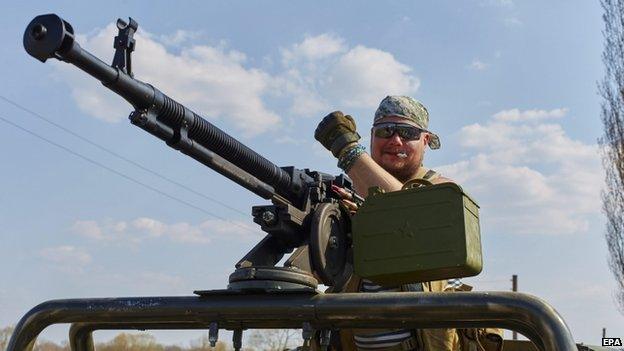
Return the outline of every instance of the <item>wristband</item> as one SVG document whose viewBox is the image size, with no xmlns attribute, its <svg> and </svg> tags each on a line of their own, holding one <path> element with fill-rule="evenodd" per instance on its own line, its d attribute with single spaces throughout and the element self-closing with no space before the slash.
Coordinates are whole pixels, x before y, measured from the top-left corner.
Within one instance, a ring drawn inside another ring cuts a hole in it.
<svg viewBox="0 0 624 351">
<path fill-rule="evenodd" d="M 360 155 L 365 152 L 365 147 L 358 143 L 357 145 L 344 152 L 340 155 L 337 166 L 346 172 L 348 172 L 355 162 Z"/>
</svg>

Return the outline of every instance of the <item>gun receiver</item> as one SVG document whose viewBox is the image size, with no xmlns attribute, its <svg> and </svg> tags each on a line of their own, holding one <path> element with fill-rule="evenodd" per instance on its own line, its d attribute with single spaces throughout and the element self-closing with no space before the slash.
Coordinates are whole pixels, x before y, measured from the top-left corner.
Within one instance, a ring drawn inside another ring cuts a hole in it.
<svg viewBox="0 0 624 351">
<path fill-rule="evenodd" d="M 80 46 L 75 40 L 73 27 L 54 13 L 35 17 L 27 27 L 23 39 L 24 47 L 29 54 L 42 62 L 54 58 L 74 65 L 98 80 L 106 87 L 127 100 L 135 109 L 129 116 L 131 123 L 164 141 L 171 147 L 184 153 L 265 199 L 271 200 L 274 205 L 256 206 L 251 210 L 255 220 L 268 235 L 237 263 L 237 271 L 230 276 L 230 287 L 271 289 L 298 286 L 316 288 L 316 281 L 310 273 L 315 273 L 325 285 L 334 285 L 350 276 L 351 265 L 346 258 L 350 245 L 348 216 L 339 209 L 338 202 L 339 196 L 330 189 L 332 183 L 347 189 L 353 189 L 350 180 L 342 175 L 335 177 L 323 173 L 289 167 L 279 167 L 153 86 L 133 78 L 131 56 L 135 46 L 134 34 L 139 25 L 132 19 L 127 23 L 120 19 L 116 22 L 120 34 L 113 40 L 116 51 L 112 65 L 107 64 Z M 284 255 L 297 249 L 281 269 L 274 267 Z"/>
</svg>

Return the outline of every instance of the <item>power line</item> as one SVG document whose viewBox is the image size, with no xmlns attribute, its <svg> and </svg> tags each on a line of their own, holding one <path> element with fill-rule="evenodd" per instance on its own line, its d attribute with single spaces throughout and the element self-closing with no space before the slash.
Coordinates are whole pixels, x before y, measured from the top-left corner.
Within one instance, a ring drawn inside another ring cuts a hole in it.
<svg viewBox="0 0 624 351">
<path fill-rule="evenodd" d="M 113 156 L 137 167 L 159 178 L 186 190 L 196 195 L 213 202 L 247 217 L 249 214 L 245 213 L 218 200 L 202 193 L 200 193 L 185 185 L 146 167 L 137 162 L 127 158 L 106 147 L 92 141 L 86 138 L 64 126 L 40 114 L 25 107 L 20 104 L 1 95 L 0 94 L 0 99 L 43 121 L 89 144 Z"/>
<path fill-rule="evenodd" d="M 197 210 L 205 214 L 230 223 L 251 232 L 257 232 L 250 228 L 239 223 L 234 222 L 213 213 L 191 203 L 169 194 L 142 182 L 134 178 L 83 155 L 65 146 L 51 140 L 13 122 L 0 116 L 0 120 L 31 135 L 73 155 L 110 172 L 161 195 Z"/>
</svg>

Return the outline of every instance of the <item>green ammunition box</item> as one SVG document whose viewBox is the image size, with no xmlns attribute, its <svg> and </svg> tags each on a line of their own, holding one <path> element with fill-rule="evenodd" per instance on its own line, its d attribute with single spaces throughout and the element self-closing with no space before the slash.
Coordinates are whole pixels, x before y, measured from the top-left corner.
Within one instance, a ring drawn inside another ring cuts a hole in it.
<svg viewBox="0 0 624 351">
<path fill-rule="evenodd" d="M 355 274 L 381 285 L 392 285 L 473 276 L 479 274 L 482 269 L 482 261 L 478 205 L 457 185 L 450 182 L 436 185 L 406 189 L 400 191 L 385 193 L 371 193 L 352 219 L 354 266 Z"/>
</svg>

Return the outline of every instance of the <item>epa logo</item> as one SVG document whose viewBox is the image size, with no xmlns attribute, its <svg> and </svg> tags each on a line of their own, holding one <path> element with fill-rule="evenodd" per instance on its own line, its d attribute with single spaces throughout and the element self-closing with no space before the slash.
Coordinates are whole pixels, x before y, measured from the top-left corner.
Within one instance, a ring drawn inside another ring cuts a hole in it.
<svg viewBox="0 0 624 351">
<path fill-rule="evenodd" d="M 622 341 L 620 338 L 602 338 L 602 346 L 623 346 Z"/>
</svg>

